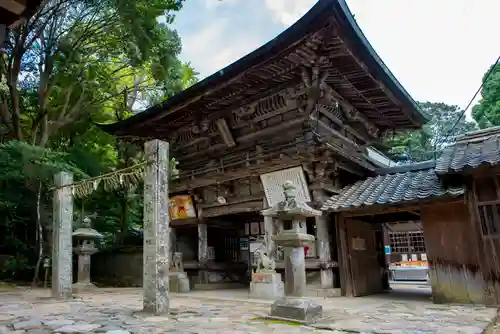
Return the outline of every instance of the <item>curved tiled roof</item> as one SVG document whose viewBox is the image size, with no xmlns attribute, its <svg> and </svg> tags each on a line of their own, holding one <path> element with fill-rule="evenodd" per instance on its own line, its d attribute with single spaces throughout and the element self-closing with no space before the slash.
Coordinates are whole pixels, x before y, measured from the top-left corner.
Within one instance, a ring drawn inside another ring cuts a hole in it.
<svg viewBox="0 0 500 334">
<path fill-rule="evenodd" d="M 488 165 L 492 166 L 500 163 L 500 127 L 494 127 L 488 129 L 472 132 L 456 138 L 456 143 L 445 149 L 436 164 L 436 173 L 440 174 L 457 173 L 463 172 L 464 170 L 478 167 L 482 165 Z"/>
<path fill-rule="evenodd" d="M 384 93 L 389 100 L 393 99 L 393 106 L 386 113 L 395 113 L 405 115 L 403 120 L 395 127 L 408 128 L 419 127 L 428 120 L 415 102 L 397 80 L 373 49 L 357 24 L 347 5 L 345 0 L 319 0 L 312 9 L 294 24 L 272 40 L 249 54 L 183 91 L 161 103 L 120 122 L 109 124 L 98 124 L 103 130 L 116 135 L 123 135 L 135 128 L 152 120 L 171 117 L 175 114 L 180 114 L 184 117 L 187 109 L 203 110 L 207 113 L 207 103 L 201 102 L 206 100 L 213 104 L 216 101 L 227 99 L 227 95 L 219 96 L 220 91 L 230 94 L 224 84 L 248 81 L 257 75 L 253 72 L 272 61 L 274 67 L 279 66 L 283 54 L 286 50 L 296 48 L 304 40 L 327 25 L 335 23 L 335 33 L 342 37 L 349 51 L 350 58 L 361 64 L 366 74 L 376 79 L 378 86 L 384 87 Z M 362 102 L 357 106 L 354 100 L 353 105 L 361 108 Z M 335 65 L 339 62 L 337 58 Z"/>
<path fill-rule="evenodd" d="M 441 183 L 438 176 L 433 168 L 425 168 L 430 164 L 417 164 L 393 168 L 393 173 L 389 168 L 385 170 L 386 174 L 370 177 L 343 188 L 339 194 L 332 197 L 325 202 L 321 208 L 322 211 L 344 211 L 377 204 L 381 205 L 386 204 L 392 204 L 415 201 L 436 197 L 444 196 L 457 197 L 463 195 L 464 191 L 463 187 L 446 188 Z M 396 172 L 398 169 L 403 171 Z"/>
</svg>

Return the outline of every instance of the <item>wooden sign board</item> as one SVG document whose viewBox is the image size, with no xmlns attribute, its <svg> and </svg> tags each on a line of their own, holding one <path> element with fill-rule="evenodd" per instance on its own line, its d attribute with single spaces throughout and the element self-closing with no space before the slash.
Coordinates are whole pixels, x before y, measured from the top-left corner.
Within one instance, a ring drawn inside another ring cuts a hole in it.
<svg viewBox="0 0 500 334">
<path fill-rule="evenodd" d="M 355 250 L 362 251 L 366 250 L 366 240 L 362 238 L 352 238 L 352 249 Z"/>
<path fill-rule="evenodd" d="M 311 198 L 304 172 L 301 166 L 290 168 L 277 171 L 260 175 L 260 178 L 263 186 L 267 201 L 269 206 L 272 206 L 284 200 L 284 193 L 283 186 L 286 181 L 290 181 L 297 187 L 297 200 L 306 202 L 310 202 Z"/>
</svg>

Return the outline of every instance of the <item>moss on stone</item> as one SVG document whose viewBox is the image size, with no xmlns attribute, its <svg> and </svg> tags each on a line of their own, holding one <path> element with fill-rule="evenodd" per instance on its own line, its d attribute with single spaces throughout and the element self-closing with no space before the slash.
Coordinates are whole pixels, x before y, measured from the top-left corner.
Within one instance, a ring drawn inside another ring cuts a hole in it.
<svg viewBox="0 0 500 334">
<path fill-rule="evenodd" d="M 293 326 L 302 326 L 302 324 L 297 322 L 283 320 L 271 319 L 266 318 L 262 317 L 257 317 L 250 320 L 255 321 L 260 321 L 266 324 L 281 324 Z"/>
</svg>

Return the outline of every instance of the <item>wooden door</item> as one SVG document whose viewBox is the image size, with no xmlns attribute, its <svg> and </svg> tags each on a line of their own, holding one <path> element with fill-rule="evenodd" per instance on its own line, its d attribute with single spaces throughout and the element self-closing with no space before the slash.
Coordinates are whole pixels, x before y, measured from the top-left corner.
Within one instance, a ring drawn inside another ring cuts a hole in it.
<svg viewBox="0 0 500 334">
<path fill-rule="evenodd" d="M 383 270 L 378 260 L 378 256 L 376 244 L 374 226 L 371 224 L 356 220 L 349 219 L 345 221 L 347 238 L 349 266 L 351 271 L 352 283 L 352 294 L 354 297 L 374 294 L 383 292 Z"/>
</svg>

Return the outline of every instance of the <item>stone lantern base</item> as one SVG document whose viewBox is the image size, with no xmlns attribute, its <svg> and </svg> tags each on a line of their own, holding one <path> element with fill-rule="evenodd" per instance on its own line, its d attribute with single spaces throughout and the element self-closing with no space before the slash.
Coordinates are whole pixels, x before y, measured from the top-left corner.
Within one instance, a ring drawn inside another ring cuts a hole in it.
<svg viewBox="0 0 500 334">
<path fill-rule="evenodd" d="M 281 275 L 273 270 L 274 271 L 263 271 L 252 273 L 252 280 L 250 284 L 250 296 L 254 298 L 267 299 L 273 299 L 280 298 L 284 297 L 284 285 L 281 278 Z"/>
<path fill-rule="evenodd" d="M 190 285 L 188 277 L 186 273 L 184 272 L 172 272 L 168 274 L 169 278 L 169 291 L 175 293 L 186 293 L 190 292 Z"/>
<path fill-rule="evenodd" d="M 272 304 L 271 309 L 270 316 L 276 318 L 293 320 L 307 323 L 311 323 L 317 320 L 322 317 L 323 310 L 321 305 L 317 304 L 313 301 L 308 299 L 303 298 L 299 298 L 285 297 L 277 300 Z"/>
</svg>

